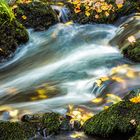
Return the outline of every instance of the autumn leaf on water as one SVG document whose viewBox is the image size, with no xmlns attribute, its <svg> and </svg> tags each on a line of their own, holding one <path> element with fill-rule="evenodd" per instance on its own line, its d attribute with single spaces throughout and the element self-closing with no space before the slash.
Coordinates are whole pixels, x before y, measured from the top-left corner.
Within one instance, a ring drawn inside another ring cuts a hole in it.
<svg viewBox="0 0 140 140">
<path fill-rule="evenodd" d="M 112 79 L 113 80 L 120 83 L 125 83 L 125 80 L 122 78 L 117 76 L 113 76 Z"/>
<path fill-rule="evenodd" d="M 103 98 L 94 98 L 96 99 L 92 99 L 91 102 L 96 103 L 101 103 L 103 100 Z"/>
<path fill-rule="evenodd" d="M 37 92 L 39 95 L 45 95 L 46 94 L 46 90 L 42 89 L 38 89 Z"/>
<path fill-rule="evenodd" d="M 90 112 L 83 108 L 77 107 L 79 108 L 74 108 L 74 106 L 73 105 L 69 105 L 69 111 L 67 113 L 68 116 L 72 116 L 71 117 L 70 123 L 73 124 L 74 124 L 75 120 L 76 121 L 80 122 L 81 125 L 83 125 L 85 121 L 92 117 L 94 114 L 91 112 Z"/>
<path fill-rule="evenodd" d="M 68 21 L 70 22 L 66 22 L 65 25 L 72 25 L 73 23 L 73 21 Z"/>
<path fill-rule="evenodd" d="M 130 78 L 135 78 L 136 76 L 135 72 L 133 70 L 129 70 L 126 74 L 127 77 Z"/>
<path fill-rule="evenodd" d="M 84 133 L 85 132 L 75 132 L 69 136 L 72 138 L 76 138 L 75 139 L 77 138 L 86 137 Z"/>
<path fill-rule="evenodd" d="M 99 88 L 102 84 L 102 81 L 99 79 L 95 81 L 95 82 Z"/>
</svg>

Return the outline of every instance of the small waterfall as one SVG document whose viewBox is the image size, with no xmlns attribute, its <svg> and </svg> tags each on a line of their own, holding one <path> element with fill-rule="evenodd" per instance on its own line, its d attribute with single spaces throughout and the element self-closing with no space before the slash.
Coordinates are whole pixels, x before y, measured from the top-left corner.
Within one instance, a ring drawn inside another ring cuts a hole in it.
<svg viewBox="0 0 140 140">
<path fill-rule="evenodd" d="M 55 10 L 55 11 L 58 15 L 59 22 L 65 23 L 69 21 L 70 21 L 70 17 L 69 13 L 70 15 L 69 9 L 64 6 L 62 6 L 52 5 L 53 10 Z"/>
</svg>

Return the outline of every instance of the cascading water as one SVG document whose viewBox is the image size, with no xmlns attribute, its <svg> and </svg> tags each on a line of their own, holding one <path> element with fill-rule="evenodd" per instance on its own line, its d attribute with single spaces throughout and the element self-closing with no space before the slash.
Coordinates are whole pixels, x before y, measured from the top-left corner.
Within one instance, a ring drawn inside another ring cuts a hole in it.
<svg viewBox="0 0 140 140">
<path fill-rule="evenodd" d="M 58 14 L 58 18 L 60 22 L 65 23 L 70 21 L 70 13 L 69 9 L 64 6 L 62 6 L 52 5 L 53 10 Z"/>
<path fill-rule="evenodd" d="M 84 105 L 88 107 L 88 103 L 93 99 L 101 94 L 103 90 L 103 86 L 97 89 L 94 85 L 96 79 L 108 74 L 111 69 L 116 66 L 124 64 L 133 64 L 122 57 L 122 56 L 117 48 L 109 45 L 109 41 L 115 36 L 116 27 L 109 25 L 89 25 L 91 24 L 83 25 L 78 25 L 74 24 L 68 26 L 64 24 L 57 24 L 49 29 L 48 31 L 40 32 L 34 32 L 29 29 L 30 39 L 29 43 L 19 49 L 15 54 L 14 58 L 7 62 L 0 65 L 0 100 L 1 108 L 11 107 L 19 110 L 20 111 L 24 110 L 32 112 L 46 112 L 51 110 L 60 112 L 64 113 L 66 111 L 67 105 L 71 104 L 80 105 Z M 113 86 L 114 93 L 118 93 L 119 90 L 115 90 L 115 86 Z"/>
</svg>

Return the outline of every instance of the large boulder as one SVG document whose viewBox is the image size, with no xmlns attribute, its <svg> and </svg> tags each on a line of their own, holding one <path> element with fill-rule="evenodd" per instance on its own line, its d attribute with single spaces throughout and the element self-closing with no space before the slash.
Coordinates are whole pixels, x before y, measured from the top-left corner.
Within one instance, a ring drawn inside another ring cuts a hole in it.
<svg viewBox="0 0 140 140">
<path fill-rule="evenodd" d="M 68 8 L 71 10 L 71 16 L 72 18 L 75 22 L 83 24 L 88 23 L 94 23 L 92 22 L 101 23 L 112 23 L 118 19 L 119 18 L 123 16 L 128 15 L 131 13 L 136 12 L 140 10 L 139 7 L 139 3 L 138 1 L 126 0 L 95 0 L 97 1 L 92 0 L 88 1 L 84 0 L 69 0 L 71 1 L 67 3 Z"/>
<path fill-rule="evenodd" d="M 30 3 L 22 3 L 18 4 L 17 8 L 15 9 L 14 10 L 14 11 L 19 22 L 21 22 L 24 26 L 28 28 L 32 28 L 36 30 L 43 30 L 47 29 L 51 26 L 57 23 L 58 21 L 57 15 L 55 11 L 53 10 L 49 4 L 40 2 L 32 2 Z"/>
</svg>

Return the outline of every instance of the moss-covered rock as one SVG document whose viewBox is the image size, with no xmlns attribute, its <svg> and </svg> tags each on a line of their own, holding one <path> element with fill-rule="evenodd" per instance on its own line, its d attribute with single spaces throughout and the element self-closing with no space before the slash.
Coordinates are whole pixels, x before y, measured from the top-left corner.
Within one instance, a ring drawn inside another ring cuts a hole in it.
<svg viewBox="0 0 140 140">
<path fill-rule="evenodd" d="M 140 112 L 139 107 L 140 109 L 140 103 L 138 103 L 136 104 L 129 101 L 122 101 L 118 103 L 114 105 L 113 105 L 108 109 L 101 112 L 93 117 L 87 121 L 85 123 L 83 126 L 83 131 L 84 129 L 85 133 L 92 135 L 96 135 L 104 137 L 110 137 L 114 135 L 125 134 L 123 135 L 129 136 L 134 132 L 137 126 L 140 122 Z"/>
<path fill-rule="evenodd" d="M 47 134 L 57 133 L 60 129 L 61 123 L 61 118 L 62 116 L 60 114 L 56 113 L 51 112 L 53 113 L 47 113 L 43 115 L 42 120 L 43 125 L 46 129 Z"/>
<path fill-rule="evenodd" d="M 116 35 L 110 42 L 111 45 L 117 45 L 123 55 L 127 58 L 135 62 L 140 62 L 140 13 L 136 13 L 138 14 L 133 14 L 128 17 L 123 24 L 122 23 L 116 32 Z"/>
<path fill-rule="evenodd" d="M 36 131 L 35 127 L 31 124 L 27 123 L 11 122 L 0 122 L 0 140 L 27 140 L 35 135 Z"/>
<path fill-rule="evenodd" d="M 112 0 L 98 1 L 87 1 L 81 2 L 77 0 L 74 0 L 74 2 L 69 2 L 66 4 L 68 8 L 69 8 L 71 12 L 71 16 L 74 21 L 83 24 L 96 22 L 97 23 L 112 23 L 118 19 L 123 16 L 130 15 L 128 14 L 133 13 L 139 11 L 139 2 L 137 1 L 127 0 L 122 4 L 117 4 L 116 1 Z"/>
<path fill-rule="evenodd" d="M 136 42 L 132 43 L 129 45 L 123 48 L 122 47 L 122 52 L 125 57 L 131 60 L 136 62 L 140 62 L 140 40 L 139 38 Z"/>
<path fill-rule="evenodd" d="M 48 3 L 36 2 L 32 2 L 27 4 L 25 3 L 17 5 L 19 6 L 14 10 L 17 20 L 18 18 L 18 21 L 22 23 L 25 27 L 30 28 L 34 28 L 36 30 L 43 30 L 47 29 L 52 25 L 56 24 L 58 21 L 57 14 L 53 10 L 50 5 L 46 4 Z"/>
<path fill-rule="evenodd" d="M 18 46 L 22 44 L 27 42 L 29 38 L 28 35 L 28 34 L 25 28 L 17 21 L 15 19 L 11 21 L 11 20 L 6 13 L 0 12 L 0 62 L 4 61 L 6 59 L 11 56 Z"/>
<path fill-rule="evenodd" d="M 21 120 L 21 122 L 7 122 L 1 121 L 0 124 L 0 140 L 26 140 L 33 137 L 38 134 L 43 137 L 45 137 L 49 135 L 56 134 L 60 131 L 63 130 L 62 126 L 63 126 L 67 123 L 68 125 L 67 119 L 65 118 L 61 115 L 57 113 L 52 112 L 50 113 L 40 114 L 28 115 L 24 115 Z"/>
</svg>

